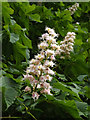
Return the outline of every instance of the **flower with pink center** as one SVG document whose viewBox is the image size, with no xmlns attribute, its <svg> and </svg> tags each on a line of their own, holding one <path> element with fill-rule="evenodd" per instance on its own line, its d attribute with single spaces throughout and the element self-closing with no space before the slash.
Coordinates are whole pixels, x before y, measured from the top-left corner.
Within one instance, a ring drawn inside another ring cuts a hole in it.
<svg viewBox="0 0 90 120">
<path fill-rule="evenodd" d="M 25 92 L 31 92 L 31 88 L 28 86 L 25 87 Z"/>
<path fill-rule="evenodd" d="M 48 66 L 44 71 L 44 73 L 48 74 L 53 75 L 55 74 L 53 70 L 51 70 Z"/>
<path fill-rule="evenodd" d="M 29 79 L 32 80 L 36 79 L 31 75 L 29 75 Z"/>
<path fill-rule="evenodd" d="M 39 92 L 43 94 L 44 92 L 44 94 L 53 95 L 50 93 L 50 89 L 44 89 Z"/>
<path fill-rule="evenodd" d="M 45 82 L 44 81 L 43 86 L 45 89 L 51 89 L 52 88 L 49 83 Z"/>
<path fill-rule="evenodd" d="M 33 74 L 38 76 L 39 77 L 41 73 L 41 71 L 39 70 L 35 70 Z"/>
<path fill-rule="evenodd" d="M 45 82 L 43 81 L 47 81 L 46 80 L 45 76 L 41 76 L 40 79 L 40 81 Z"/>
<path fill-rule="evenodd" d="M 30 75 L 28 74 L 24 75 L 22 76 L 24 76 L 23 80 L 29 79 Z"/>
<path fill-rule="evenodd" d="M 53 55 L 51 55 L 50 59 L 53 60 L 55 60 L 55 56 Z"/>
<path fill-rule="evenodd" d="M 39 38 L 45 40 L 49 35 L 50 34 L 46 33 L 42 35 L 43 36 Z"/>
<path fill-rule="evenodd" d="M 40 96 L 37 92 L 33 92 L 32 94 L 32 98 L 34 99 L 35 102 L 39 97 Z"/>
</svg>

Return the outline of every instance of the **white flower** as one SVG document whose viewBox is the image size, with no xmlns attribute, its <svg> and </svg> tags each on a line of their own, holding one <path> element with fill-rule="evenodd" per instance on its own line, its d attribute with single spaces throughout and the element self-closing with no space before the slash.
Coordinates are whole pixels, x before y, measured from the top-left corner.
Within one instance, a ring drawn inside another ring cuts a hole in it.
<svg viewBox="0 0 90 120">
<path fill-rule="evenodd" d="M 29 79 L 30 75 L 28 74 L 24 75 L 22 76 L 24 76 L 23 80 L 28 79 Z"/>
<path fill-rule="evenodd" d="M 69 8 L 69 10 L 71 13 L 72 16 L 79 6 L 79 3 L 74 3 L 76 4 L 72 5 L 73 6 Z"/>
<path fill-rule="evenodd" d="M 28 86 L 25 87 L 25 92 L 31 92 L 31 88 Z"/>
<path fill-rule="evenodd" d="M 46 60 L 44 64 L 46 66 L 50 66 L 52 67 L 56 64 L 51 61 L 47 60 Z"/>
<path fill-rule="evenodd" d="M 48 27 L 46 27 L 45 30 L 48 31 L 49 34 L 55 33 L 54 29 L 52 29 Z"/>
<path fill-rule="evenodd" d="M 73 48 L 75 36 L 76 34 L 73 32 L 68 32 L 66 36 L 65 37 L 64 41 L 62 41 L 60 42 L 61 46 L 60 44 L 60 50 L 61 54 L 64 53 L 63 55 L 67 55 L 66 56 L 69 57 L 71 51 L 73 51 Z M 65 59 L 65 56 L 61 56 L 60 57 L 61 59 Z"/>
<path fill-rule="evenodd" d="M 55 60 L 55 56 L 53 55 L 51 55 L 50 59 L 53 60 Z"/>
<path fill-rule="evenodd" d="M 79 7 L 79 3 L 74 4 L 77 6 L 75 7 Z"/>
<path fill-rule="evenodd" d="M 59 58 L 64 59 L 65 59 L 65 56 L 62 56 Z"/>
<path fill-rule="evenodd" d="M 47 49 L 45 52 L 46 54 L 46 56 L 54 55 L 54 53 L 55 55 L 54 50 Z"/>
<path fill-rule="evenodd" d="M 38 45 L 38 48 L 41 49 L 45 49 L 49 46 L 47 42 L 45 41 L 44 41 Z"/>
<path fill-rule="evenodd" d="M 56 38 L 55 40 L 52 36 L 48 36 L 46 39 L 46 40 L 49 44 L 52 43 L 56 43 Z"/>
<path fill-rule="evenodd" d="M 47 81 L 46 80 L 45 76 L 41 76 L 40 79 L 40 81 L 45 82 L 43 81 Z"/>
<path fill-rule="evenodd" d="M 35 59 L 31 59 L 30 64 L 39 64 L 40 62 L 40 61 Z"/>
<path fill-rule="evenodd" d="M 25 92 L 31 92 L 31 90 L 32 87 L 32 97 L 34 100 L 34 101 L 38 99 L 40 95 L 37 93 L 40 92 L 42 94 L 46 94 L 53 95 L 50 92 L 51 88 L 52 88 L 48 82 L 49 82 L 53 79 L 52 75 L 55 75 L 55 72 L 49 68 L 52 67 L 56 64 L 52 61 L 55 60 L 55 56 L 58 54 L 59 54 L 61 59 L 65 59 L 66 55 L 67 56 L 69 57 L 70 53 L 73 49 L 74 41 L 75 37 L 75 33 L 73 32 L 68 32 L 64 40 L 60 42 L 60 45 L 58 45 L 57 41 L 56 43 L 56 38 L 54 37 L 58 37 L 58 34 L 55 33 L 54 29 L 52 29 L 48 27 L 46 27 L 46 31 L 48 31 L 48 33 L 43 34 L 41 38 L 42 39 L 44 40 L 38 45 L 38 47 L 40 50 L 39 54 L 35 55 L 35 59 L 31 59 L 30 62 L 29 68 L 28 66 L 26 70 L 26 76 L 25 74 L 23 80 L 28 79 L 30 81 L 31 88 L 30 87 L 27 86 L 25 89 Z M 71 9 L 72 10 L 76 9 L 74 5 Z"/>
<path fill-rule="evenodd" d="M 73 46 L 74 44 L 70 42 L 68 42 L 69 47 L 70 46 Z"/>
<path fill-rule="evenodd" d="M 38 83 L 37 88 L 41 88 L 41 85 L 39 84 Z"/>
<path fill-rule="evenodd" d="M 45 89 L 51 89 L 52 88 L 49 83 L 45 82 L 44 81 L 43 86 Z"/>
<path fill-rule="evenodd" d="M 38 65 L 37 67 L 40 71 L 42 69 L 42 65 Z"/>
<path fill-rule="evenodd" d="M 47 80 L 51 81 L 52 79 L 53 78 L 49 75 L 47 75 L 45 76 L 46 80 Z"/>
<path fill-rule="evenodd" d="M 40 96 L 37 92 L 33 92 L 32 94 L 32 98 L 34 99 L 35 102 L 39 97 Z"/>
<path fill-rule="evenodd" d="M 28 67 L 26 71 L 27 74 L 31 72 L 29 71 L 31 71 Z"/>
<path fill-rule="evenodd" d="M 59 47 L 55 44 L 51 44 L 52 49 L 57 49 Z"/>
<path fill-rule="evenodd" d="M 72 38 L 70 38 L 66 41 L 73 43 L 74 43 L 74 39 Z"/>
<path fill-rule="evenodd" d="M 60 49 L 58 50 L 56 50 L 55 55 L 60 55 Z"/>
<path fill-rule="evenodd" d="M 46 89 L 42 90 L 39 92 L 44 93 L 49 95 L 53 95 L 50 93 L 50 89 Z"/>
<path fill-rule="evenodd" d="M 39 55 L 35 55 L 35 58 L 40 60 L 44 59 L 45 56 L 41 54 L 37 54 Z"/>
<path fill-rule="evenodd" d="M 79 25 L 79 22 L 76 22 L 77 25 Z"/>
<path fill-rule="evenodd" d="M 46 33 L 42 35 L 41 39 L 45 40 L 49 35 L 50 34 Z"/>
<path fill-rule="evenodd" d="M 48 74 L 53 75 L 55 74 L 54 71 L 49 68 L 48 70 Z"/>
</svg>

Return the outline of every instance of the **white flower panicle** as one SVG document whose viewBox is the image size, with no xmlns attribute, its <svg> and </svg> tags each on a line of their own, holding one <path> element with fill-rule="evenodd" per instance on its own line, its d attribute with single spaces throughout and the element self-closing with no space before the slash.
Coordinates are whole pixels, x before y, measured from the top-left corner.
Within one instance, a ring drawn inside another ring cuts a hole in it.
<svg viewBox="0 0 90 120">
<path fill-rule="evenodd" d="M 25 92 L 29 92 L 32 93 L 32 97 L 34 100 L 34 101 L 38 99 L 41 94 L 48 94 L 52 95 L 51 92 L 50 93 L 52 87 L 51 87 L 49 82 L 51 81 L 53 77 L 51 76 L 55 74 L 55 72 L 49 67 L 52 67 L 56 64 L 52 61 L 55 60 L 55 51 L 58 50 L 59 52 L 59 46 L 57 44 L 56 39 L 58 36 L 59 35 L 55 33 L 54 29 L 53 29 L 46 27 L 46 29 L 45 30 L 49 32 L 44 34 L 39 38 L 43 40 L 38 46 L 38 47 L 40 51 L 40 53 L 36 55 L 35 54 L 35 58 L 30 60 L 30 64 L 26 71 L 26 75 L 24 75 L 24 80 L 28 79 L 30 82 L 30 86 L 26 86 L 25 88 Z"/>
<path fill-rule="evenodd" d="M 24 91 L 27 92 L 31 93 L 32 95 L 32 99 L 33 97 L 34 101 L 38 99 L 39 98 L 41 94 L 47 94 L 52 95 L 51 93 L 51 89 L 52 87 L 50 86 L 50 82 L 53 78 L 53 75 L 55 75 L 55 72 L 50 68 L 54 66 L 55 66 L 54 59 L 55 61 L 55 57 L 58 53 L 60 55 L 61 53 L 61 58 L 63 58 L 62 53 L 66 54 L 64 55 L 68 55 L 71 53 L 69 52 L 73 50 L 73 45 L 75 37 L 75 33 L 71 32 L 68 32 L 66 37 L 64 41 L 61 41 L 61 45 L 58 45 L 57 41 L 56 43 L 56 40 L 58 36 L 59 35 L 55 33 L 54 29 L 52 29 L 48 27 L 45 28 L 45 29 L 48 33 L 43 34 L 43 35 L 39 38 L 43 40 L 41 42 L 38 46 L 39 50 L 40 50 L 39 54 L 38 54 L 34 56 L 35 58 L 30 60 L 29 68 L 28 66 L 26 70 L 26 76 L 25 74 L 23 80 L 24 80 L 28 79 L 30 82 L 30 86 L 26 86 Z"/>
<path fill-rule="evenodd" d="M 65 55 L 66 57 L 70 57 L 70 52 L 73 51 L 74 40 L 75 38 L 75 33 L 73 32 L 68 32 L 63 42 L 62 40 L 60 43 L 61 45 L 60 46 L 60 50 L 61 54 L 60 52 L 61 56 L 60 58 L 62 59 L 65 59 Z"/>
<path fill-rule="evenodd" d="M 72 5 L 73 6 L 69 8 L 69 10 L 71 13 L 71 15 L 73 15 L 79 6 L 79 3 L 74 3 L 76 4 Z"/>
</svg>

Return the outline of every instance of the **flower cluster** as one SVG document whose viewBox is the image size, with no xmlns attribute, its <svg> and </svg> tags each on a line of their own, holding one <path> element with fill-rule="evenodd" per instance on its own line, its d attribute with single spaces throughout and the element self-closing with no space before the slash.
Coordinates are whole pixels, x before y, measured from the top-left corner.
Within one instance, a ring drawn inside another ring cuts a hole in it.
<svg viewBox="0 0 90 120">
<path fill-rule="evenodd" d="M 66 57 L 64 56 L 69 57 L 70 57 L 70 52 L 73 51 L 74 40 L 75 38 L 75 33 L 73 32 L 68 32 L 67 35 L 66 35 L 64 40 L 60 42 L 61 46 L 60 44 L 60 50 L 61 54 L 60 58 L 63 59 Z"/>
<path fill-rule="evenodd" d="M 72 5 L 73 6 L 69 8 L 69 10 L 71 13 L 71 15 L 73 15 L 79 6 L 79 3 L 74 3 L 76 4 Z"/>
<path fill-rule="evenodd" d="M 30 64 L 26 71 L 26 75 L 24 75 L 24 80 L 28 79 L 30 82 L 30 86 L 26 86 L 25 88 L 25 92 L 30 92 L 32 95 L 32 99 L 33 97 L 34 101 L 38 99 L 41 93 L 42 94 L 47 94 L 52 95 L 51 92 L 50 93 L 52 87 L 50 85 L 50 81 L 51 81 L 53 77 L 52 77 L 55 73 L 52 69 L 51 71 L 51 67 L 52 67 L 56 64 L 53 61 L 55 60 L 55 56 L 59 53 L 60 47 L 56 41 L 56 40 L 58 36 L 59 35 L 55 33 L 54 29 L 53 29 L 46 27 L 45 31 L 49 32 L 44 34 L 39 38 L 43 40 L 38 46 L 39 51 L 40 50 L 39 54 L 35 55 L 34 59 L 32 59 L 30 60 Z"/>
<path fill-rule="evenodd" d="M 73 45 L 75 37 L 75 33 L 73 32 L 68 32 L 66 37 L 65 38 L 63 42 L 62 40 L 60 45 L 59 46 L 57 42 L 56 41 L 56 40 L 58 36 L 59 35 L 55 33 L 54 29 L 53 29 L 46 27 L 46 29 L 44 30 L 48 31 L 39 38 L 43 40 L 41 42 L 38 46 L 39 51 L 40 49 L 39 54 L 38 54 L 34 56 L 34 59 L 31 59 L 30 62 L 29 66 L 26 70 L 26 76 L 25 74 L 23 80 L 24 80 L 28 79 L 30 83 L 30 86 L 26 86 L 24 91 L 27 92 L 31 93 L 32 95 L 32 99 L 33 97 L 34 101 L 38 99 L 41 94 L 47 94 L 52 95 L 51 93 L 51 89 L 52 87 L 50 86 L 50 82 L 55 74 L 55 72 L 51 69 L 54 65 L 55 67 L 55 61 L 54 63 L 55 57 L 57 54 L 61 56 L 62 59 L 64 56 L 64 55 L 68 55 L 71 53 L 69 52 L 73 50 Z M 63 54 L 63 57 L 62 55 Z"/>
</svg>

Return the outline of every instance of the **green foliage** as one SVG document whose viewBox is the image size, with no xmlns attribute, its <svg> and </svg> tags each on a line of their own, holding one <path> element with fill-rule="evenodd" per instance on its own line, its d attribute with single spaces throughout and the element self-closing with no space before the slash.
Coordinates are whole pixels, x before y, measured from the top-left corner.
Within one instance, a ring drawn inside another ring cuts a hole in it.
<svg viewBox="0 0 90 120">
<path fill-rule="evenodd" d="M 1 78 L 2 80 L 3 94 L 2 94 L 4 99 L 2 100 L 6 102 L 2 104 L 4 108 L 5 104 L 7 105 L 6 109 L 8 109 L 14 102 L 14 101 L 18 94 L 19 85 L 17 84 L 16 83 L 16 82 L 11 79 L 7 77 L 3 77 Z"/>
<path fill-rule="evenodd" d="M 88 65 L 89 61 L 89 52 L 90 54 L 89 42 L 86 42 L 90 40 L 89 35 L 89 26 L 90 28 L 89 21 L 90 23 L 89 10 L 90 12 L 89 2 L 83 3 L 78 3 L 81 5 L 72 17 L 69 10 L 65 10 L 70 7 L 75 3 L 71 2 L 50 2 L 52 3 L 46 2 L 37 3 L 31 2 L 3 2 L 2 5 L 2 47 L 3 45 L 2 52 L 2 75 L 1 80 L 2 78 L 2 84 L 0 84 L 0 90 L 2 86 L 2 96 L 3 112 L 3 116 L 13 116 L 20 117 L 21 120 L 25 118 L 25 120 L 31 120 L 35 119 L 42 120 L 81 120 L 88 120 L 88 109 L 87 109 L 89 101 L 89 93 L 90 89 L 89 84 L 89 79 L 88 69 L 90 69 Z M 42 95 L 35 103 L 30 94 L 22 92 L 26 83 L 27 85 L 29 81 L 23 82 L 22 78 L 26 68 L 28 65 L 29 61 L 34 55 L 38 53 L 37 45 L 40 41 L 39 38 L 44 32 L 46 26 L 50 27 L 55 29 L 56 33 L 58 33 L 59 37 L 57 41 L 59 43 L 63 40 L 67 32 L 76 32 L 76 37 L 74 47 L 74 52 L 71 53 L 71 58 L 63 60 L 57 56 L 56 61 L 57 66 L 53 68 L 56 72 L 56 77 L 55 75 L 51 83 L 53 96 L 47 95 Z M 80 24 L 76 24 L 77 21 Z"/>
</svg>

